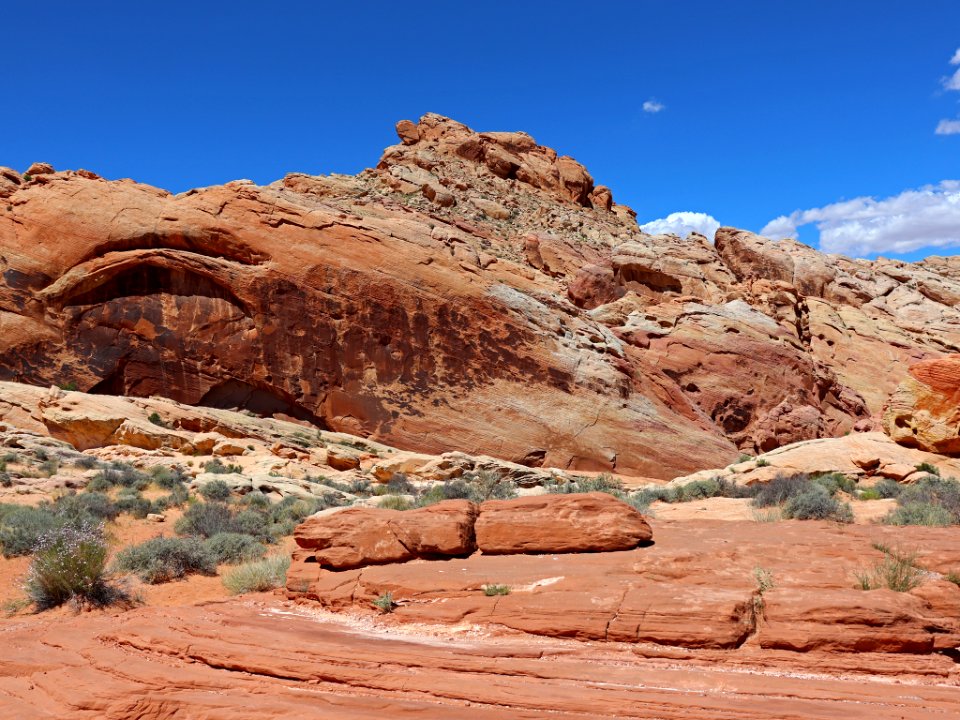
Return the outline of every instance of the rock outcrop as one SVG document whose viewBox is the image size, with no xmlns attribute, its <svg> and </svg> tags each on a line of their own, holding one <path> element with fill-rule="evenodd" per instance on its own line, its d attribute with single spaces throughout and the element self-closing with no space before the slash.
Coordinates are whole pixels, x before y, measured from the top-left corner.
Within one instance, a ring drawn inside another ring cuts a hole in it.
<svg viewBox="0 0 960 720">
<path fill-rule="evenodd" d="M 947 455 L 960 455 L 960 355 L 956 354 L 917 363 L 909 368 L 910 377 L 903 381 L 890 398 L 884 410 L 882 421 L 885 432 L 893 439 L 904 446 Z"/>
<path fill-rule="evenodd" d="M 916 264 L 828 257 L 793 241 L 770 242 L 744 231 L 721 227 L 713 245 L 704 237 L 649 236 L 639 231 L 634 213 L 576 162 L 519 133 L 480 133 L 436 114 L 398 124 L 399 144 L 386 150 L 377 166 L 354 177 L 292 175 L 264 187 L 242 180 L 176 195 L 131 181 L 109 182 L 88 171 L 60 172 L 42 166 L 27 175 L 0 168 L 0 379 L 129 396 L 164 395 L 180 402 L 292 418 L 432 455 L 456 450 L 535 465 L 665 478 L 731 462 L 740 450 L 765 451 L 789 442 L 840 435 L 878 414 L 909 363 L 960 350 L 960 263 L 935 257 Z"/>
<path fill-rule="evenodd" d="M 652 539 L 652 530 L 640 512 L 607 494 L 546 495 L 508 500 L 490 500 L 479 505 L 465 500 L 449 500 L 414 510 L 402 511 L 374 508 L 349 508 L 324 511 L 299 524 L 295 533 L 296 548 L 288 578 L 288 588 L 294 594 L 310 591 L 325 570 L 343 571 L 370 566 L 405 562 L 417 558 L 433 559 L 468 556 L 478 550 L 489 555 L 564 553 L 586 553 L 629 550 Z"/>
</svg>

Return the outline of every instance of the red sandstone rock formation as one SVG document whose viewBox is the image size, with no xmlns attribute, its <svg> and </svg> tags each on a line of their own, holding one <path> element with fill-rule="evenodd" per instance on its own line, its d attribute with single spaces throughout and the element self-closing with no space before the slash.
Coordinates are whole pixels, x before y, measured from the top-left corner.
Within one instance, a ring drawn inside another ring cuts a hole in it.
<svg viewBox="0 0 960 720">
<path fill-rule="evenodd" d="M 897 442 L 905 446 L 948 455 L 960 455 L 960 355 L 955 354 L 914 364 L 909 369 L 910 377 L 904 380 L 890 398 L 884 410 L 882 422 L 885 432 Z"/>
<path fill-rule="evenodd" d="M 179 401 L 289 416 L 434 454 L 455 449 L 538 465 L 663 477 L 728 463 L 742 450 L 766 450 L 793 441 L 842 434 L 878 411 L 903 374 L 904 363 L 960 348 L 960 263 L 936 257 L 917 264 L 827 257 L 793 241 L 772 243 L 742 231 L 721 227 L 714 246 L 702 237 L 647 236 L 639 231 L 634 214 L 575 161 L 537 144 L 525 133 L 477 133 L 449 119 L 431 115 L 397 126 L 401 143 L 386 150 L 377 168 L 353 177 L 292 175 L 265 187 L 242 181 L 176 195 L 130 181 L 109 182 L 87 171 L 57 172 L 43 166 L 26 176 L 0 169 L 0 378 L 45 385 L 70 382 L 97 393 L 167 396 Z"/>
</svg>

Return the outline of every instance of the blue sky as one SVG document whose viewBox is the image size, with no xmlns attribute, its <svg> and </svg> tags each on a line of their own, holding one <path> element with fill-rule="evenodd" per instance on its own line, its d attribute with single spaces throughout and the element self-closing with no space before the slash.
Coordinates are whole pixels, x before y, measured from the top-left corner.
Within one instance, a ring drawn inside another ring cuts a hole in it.
<svg viewBox="0 0 960 720">
<path fill-rule="evenodd" d="M 384 147 L 395 142 L 393 123 L 431 111 L 451 116 L 479 130 L 526 130 L 541 143 L 577 158 L 645 223 L 678 212 L 707 213 L 721 223 L 759 231 L 781 215 L 771 229 L 787 235 L 798 222 L 800 239 L 817 244 L 816 221 L 825 225 L 825 249 L 913 258 L 934 252 L 919 244 L 939 243 L 938 255 L 960 247 L 960 189 L 942 181 L 960 180 L 960 110 L 960 80 L 950 89 L 960 37 L 960 3 L 954 0 L 755 2 L 454 2 L 285 2 L 276 6 L 243 0 L 146 3 L 49 0 L 11 3 L 3 12 L 9 52 L 0 68 L 5 103 L 0 118 L 0 163 L 22 170 L 38 159 L 62 169 L 85 167 L 110 178 L 130 177 L 175 191 L 246 177 L 265 184 L 291 172 L 356 172 L 375 163 Z"/>
</svg>

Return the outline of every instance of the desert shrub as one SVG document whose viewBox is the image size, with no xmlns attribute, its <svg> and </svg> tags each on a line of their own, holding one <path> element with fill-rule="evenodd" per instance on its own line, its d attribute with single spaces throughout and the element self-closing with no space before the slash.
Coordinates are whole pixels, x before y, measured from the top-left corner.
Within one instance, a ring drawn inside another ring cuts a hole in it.
<svg viewBox="0 0 960 720">
<path fill-rule="evenodd" d="M 487 584 L 482 587 L 483 591 L 486 596 L 502 596 L 510 594 L 511 588 L 505 584 Z"/>
<path fill-rule="evenodd" d="M 286 575 L 290 565 L 290 557 L 284 554 L 271 556 L 258 561 L 241 565 L 225 574 L 222 581 L 224 586 L 230 594 L 241 594 L 249 592 L 261 592 L 284 586 L 286 579 Z"/>
<path fill-rule="evenodd" d="M 49 458 L 41 463 L 38 470 L 48 477 L 52 476 L 58 472 L 60 465 L 59 461 L 55 458 Z"/>
<path fill-rule="evenodd" d="M 0 486 L 10 488 L 13 484 L 13 480 L 10 475 L 6 472 L 0 471 Z"/>
<path fill-rule="evenodd" d="M 783 517 L 804 520 L 823 520 L 830 519 L 842 522 L 852 522 L 853 518 L 852 511 L 848 503 L 841 502 L 831 496 L 827 489 L 816 483 L 811 483 L 799 493 L 790 497 L 783 506 Z"/>
<path fill-rule="evenodd" d="M 259 491 L 252 491 L 243 496 L 238 500 L 238 504 L 254 510 L 261 511 L 268 509 L 271 505 L 271 501 L 266 495 Z"/>
<path fill-rule="evenodd" d="M 157 537 L 140 544 L 123 549 L 117 556 L 115 566 L 118 571 L 134 573 L 147 583 L 156 584 L 180 578 L 190 574 L 202 574 L 213 575 L 216 571 L 216 559 L 213 553 L 197 538 L 179 538 Z"/>
<path fill-rule="evenodd" d="M 898 504 L 905 506 L 915 503 L 938 505 L 948 512 L 952 517 L 954 523 L 960 523 L 960 482 L 953 479 L 944 479 L 934 476 L 928 476 L 916 482 L 903 488 L 897 498 Z"/>
<path fill-rule="evenodd" d="M 92 478 L 86 485 L 85 490 L 89 492 L 106 492 L 113 488 L 113 485 L 101 474 Z"/>
<path fill-rule="evenodd" d="M 386 487 L 388 494 L 416 494 L 416 487 L 412 484 L 404 473 L 395 472 L 387 482 Z"/>
<path fill-rule="evenodd" d="M 855 494 L 857 487 L 857 483 L 842 473 L 818 473 L 810 476 L 811 481 L 820 485 L 826 489 L 831 496 L 835 495 L 839 490 L 851 495 Z"/>
<path fill-rule="evenodd" d="M 242 466 L 234 464 L 225 464 L 218 458 L 214 458 L 204 464 L 204 471 L 208 473 L 219 474 L 242 473 Z"/>
<path fill-rule="evenodd" d="M 0 462 L 3 462 L 5 466 L 8 463 L 18 463 L 20 460 L 18 454 L 14 452 L 8 452 L 0 456 Z"/>
<path fill-rule="evenodd" d="M 857 587 L 863 590 L 871 590 L 884 587 L 899 592 L 906 592 L 918 586 L 923 582 L 925 575 L 924 570 L 916 565 L 916 553 L 903 551 L 898 549 L 886 549 L 883 560 L 869 567 L 855 573 Z"/>
<path fill-rule="evenodd" d="M 885 478 L 877 482 L 873 489 L 876 490 L 880 498 L 887 499 L 899 497 L 903 489 L 902 485 L 891 479 Z"/>
<path fill-rule="evenodd" d="M 935 466 L 927 462 L 923 462 L 915 466 L 916 470 L 920 472 L 925 472 L 935 476 L 940 476 L 940 470 Z"/>
<path fill-rule="evenodd" d="M 74 465 L 83 469 L 92 469 L 98 466 L 100 464 L 96 457 L 85 455 L 81 455 L 74 460 Z"/>
<path fill-rule="evenodd" d="M 53 503 L 51 510 L 62 517 L 73 520 L 84 520 L 88 519 L 100 521 L 110 521 L 115 519 L 122 509 L 105 494 L 100 492 L 85 492 L 81 494 L 72 493 L 62 496 Z"/>
<path fill-rule="evenodd" d="M 170 426 L 162 419 L 158 412 L 154 411 L 148 417 L 148 421 L 153 424 L 157 426 L 166 428 Z"/>
<path fill-rule="evenodd" d="M 411 509 L 415 506 L 411 502 L 402 496 L 392 495 L 385 495 L 378 505 L 378 507 L 383 509 L 398 510 L 402 511 Z"/>
<path fill-rule="evenodd" d="M 875 487 L 867 488 L 860 491 L 857 496 L 858 500 L 867 501 L 881 499 L 882 497 L 879 490 Z"/>
<path fill-rule="evenodd" d="M 108 467 L 101 470 L 99 476 L 107 486 L 130 487 L 134 487 L 140 490 L 146 489 L 149 485 L 149 477 L 135 468 L 128 464 L 115 462 Z"/>
<path fill-rule="evenodd" d="M 396 606 L 396 604 L 390 591 L 386 591 L 376 598 L 372 603 L 372 605 L 383 613 L 389 613 L 393 611 Z"/>
<path fill-rule="evenodd" d="M 155 509 L 152 502 L 141 495 L 137 491 L 120 493 L 115 502 L 118 509 L 123 513 L 129 514 L 135 518 L 142 519 Z"/>
<path fill-rule="evenodd" d="M 955 517 L 944 507 L 935 503 L 915 501 L 904 504 L 894 510 L 884 518 L 884 523 L 897 526 L 913 525 L 942 527 L 949 526 L 955 523 Z"/>
<path fill-rule="evenodd" d="M 213 536 L 204 542 L 205 547 L 212 553 L 218 563 L 234 564 L 261 559 L 266 551 L 265 546 L 249 535 L 237 533 L 225 532 Z"/>
<path fill-rule="evenodd" d="M 42 536 L 65 524 L 64 519 L 54 514 L 48 506 L 30 507 L 7 506 L 14 508 L 4 514 L 0 520 L 0 550 L 6 558 L 30 554 Z"/>
<path fill-rule="evenodd" d="M 595 492 L 604 492 L 618 496 L 624 493 L 624 489 L 622 483 L 608 474 L 604 473 L 594 477 L 576 477 L 572 480 L 567 479 L 557 480 L 547 486 L 548 492 L 560 494 Z"/>
<path fill-rule="evenodd" d="M 960 586 L 960 572 L 956 571 L 950 571 L 943 576 L 945 580 L 954 584 L 955 585 Z"/>
<path fill-rule="evenodd" d="M 189 499 L 189 491 L 185 485 L 180 484 L 174 487 L 169 494 L 154 501 L 154 511 L 161 512 L 173 507 L 180 507 L 187 503 Z"/>
<path fill-rule="evenodd" d="M 509 499 L 516 498 L 518 494 L 516 485 L 513 481 L 500 477 L 497 473 L 489 471 L 480 471 L 465 474 L 464 480 L 472 489 L 470 500 L 477 502 L 482 502 L 493 499 Z"/>
<path fill-rule="evenodd" d="M 755 467 L 759 468 L 766 467 L 770 466 L 770 464 L 766 459 L 762 458 L 758 458 L 755 463 Z"/>
<path fill-rule="evenodd" d="M 804 491 L 810 483 L 809 477 L 804 474 L 790 475 L 778 474 L 769 482 L 760 487 L 753 499 L 753 505 L 757 507 L 769 507 L 783 504 L 788 500 Z"/>
<path fill-rule="evenodd" d="M 763 523 L 777 522 L 783 519 L 783 513 L 779 507 L 774 506 L 769 508 L 751 508 L 751 517 L 754 522 Z"/>
<path fill-rule="evenodd" d="M 158 488 L 171 490 L 183 484 L 186 478 L 180 468 L 176 467 L 172 468 L 160 465 L 157 465 L 150 469 L 150 475 L 153 482 Z"/>
<path fill-rule="evenodd" d="M 332 505 L 327 505 L 328 502 L 336 502 L 332 499 L 315 499 L 297 498 L 288 496 L 269 508 L 269 517 L 272 523 L 289 523 L 298 524 L 319 510 Z"/>
<path fill-rule="evenodd" d="M 275 524 L 266 513 L 249 510 L 245 510 L 234 516 L 231 526 L 233 532 L 246 534 L 268 543 L 274 542 L 276 536 L 284 535 L 285 528 L 275 527 Z M 289 531 L 292 532 L 292 526 Z"/>
<path fill-rule="evenodd" d="M 198 491 L 206 501 L 225 501 L 229 499 L 231 495 L 231 488 L 225 481 L 217 479 L 203 485 Z"/>
<path fill-rule="evenodd" d="M 222 503 L 201 502 L 190 506 L 176 523 L 174 527 L 177 534 L 184 536 L 197 536 L 208 538 L 222 532 L 231 532 L 235 531 L 234 517 L 229 507 Z"/>
<path fill-rule="evenodd" d="M 27 595 L 40 610 L 58 606 L 71 600 L 98 605 L 107 605 L 119 596 L 119 592 L 110 587 L 106 579 L 107 546 L 102 533 L 102 528 L 96 525 L 82 525 L 78 527 L 63 526 L 52 529 L 43 534 L 38 540 L 24 586 Z"/>
</svg>

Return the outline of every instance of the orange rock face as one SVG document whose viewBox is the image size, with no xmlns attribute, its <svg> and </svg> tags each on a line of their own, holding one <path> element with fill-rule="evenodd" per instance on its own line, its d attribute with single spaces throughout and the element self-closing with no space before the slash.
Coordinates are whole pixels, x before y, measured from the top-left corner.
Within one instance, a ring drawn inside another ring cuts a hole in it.
<svg viewBox="0 0 960 720">
<path fill-rule="evenodd" d="M 883 414 L 883 428 L 892 439 L 905 446 L 948 455 L 960 455 L 960 355 L 950 355 L 945 357 L 916 363 L 909 368 L 910 377 L 905 380 L 890 397 Z"/>
<path fill-rule="evenodd" d="M 606 493 L 590 493 L 570 495 L 544 495 L 511 500 L 494 500 L 483 503 L 475 527 L 477 547 L 485 554 L 594 552 L 632 549 L 652 539 L 652 531 L 641 513 Z"/>
<path fill-rule="evenodd" d="M 536 465 L 663 478 L 729 463 L 742 451 L 767 450 L 788 442 L 842 434 L 874 415 L 904 376 L 905 363 L 941 355 L 944 347 L 959 347 L 960 262 L 936 257 L 915 265 L 885 260 L 870 262 L 824 256 L 796 242 L 772 243 L 742 231 L 721 227 L 714 246 L 703 237 L 648 236 L 639 230 L 634 213 L 576 162 L 519 133 L 478 133 L 450 119 L 429 115 L 397 125 L 400 144 L 386 149 L 377 167 L 353 177 L 292 175 L 264 187 L 242 180 L 176 195 L 130 181 L 109 182 L 88 171 L 58 172 L 42 167 L 29 177 L 0 168 L 0 379 L 43 385 L 74 383 L 82 390 L 119 395 L 163 395 L 179 401 L 295 418 L 413 450 L 440 454 L 453 449 Z"/>
</svg>

